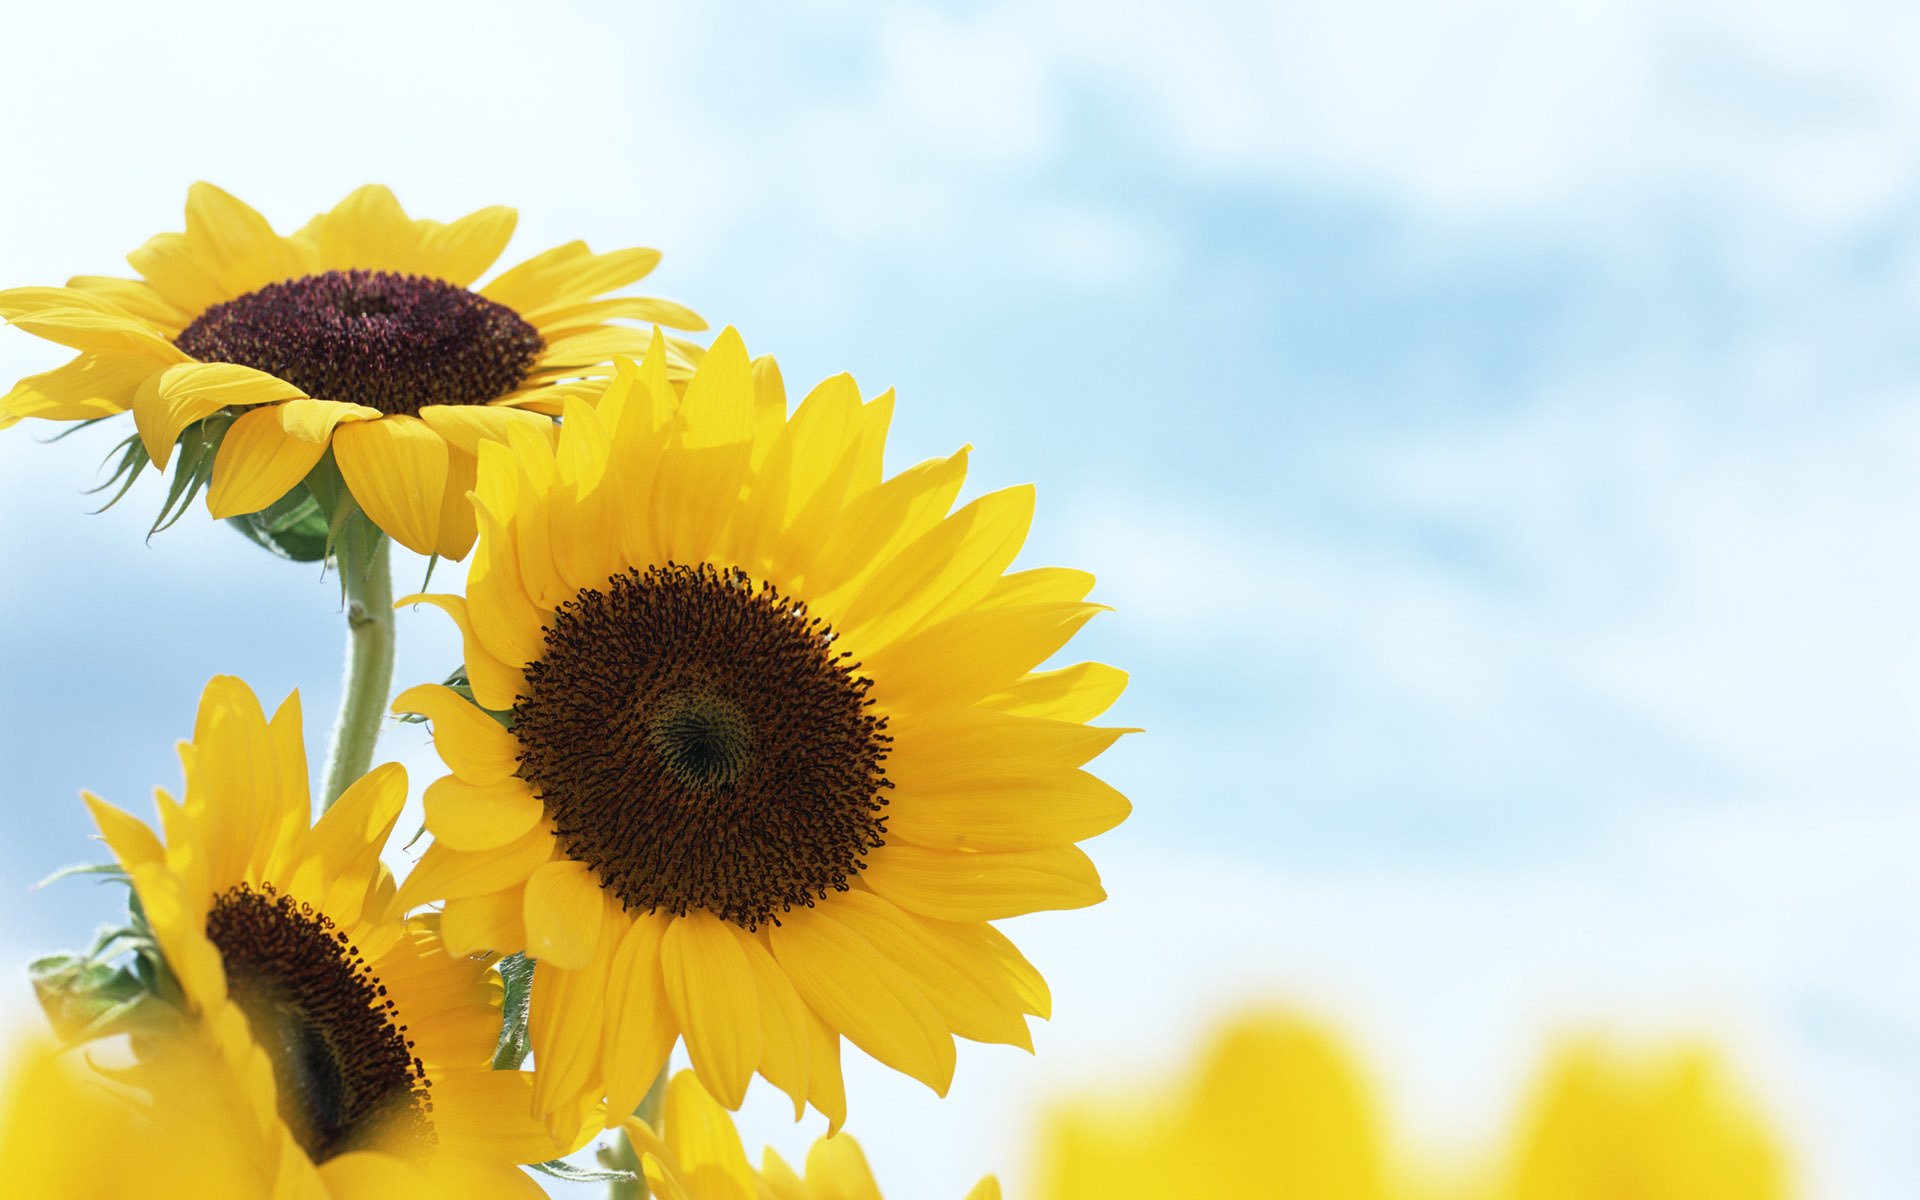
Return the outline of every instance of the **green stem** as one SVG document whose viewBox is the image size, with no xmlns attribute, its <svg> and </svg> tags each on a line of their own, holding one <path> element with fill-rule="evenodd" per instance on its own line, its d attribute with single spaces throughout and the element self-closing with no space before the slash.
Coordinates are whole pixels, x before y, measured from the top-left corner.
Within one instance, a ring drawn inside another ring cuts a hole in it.
<svg viewBox="0 0 1920 1200">
<path fill-rule="evenodd" d="M 610 1168 L 628 1170 L 640 1177 L 631 1182 L 615 1182 L 610 1184 L 610 1200 L 647 1200 L 649 1190 L 641 1171 L 640 1159 L 625 1131 L 617 1134 L 613 1145 L 602 1152 L 601 1161 Z M 657 1132 L 661 1130 L 660 1118 L 670 1067 L 664 1066 L 633 1114 Z"/>
<path fill-rule="evenodd" d="M 391 688 L 394 657 L 394 621 L 388 540 L 383 534 L 374 541 L 364 562 L 343 553 L 339 561 L 348 629 L 346 668 L 341 701 L 326 762 L 323 807 L 330 807 L 347 788 L 369 770 Z"/>
</svg>

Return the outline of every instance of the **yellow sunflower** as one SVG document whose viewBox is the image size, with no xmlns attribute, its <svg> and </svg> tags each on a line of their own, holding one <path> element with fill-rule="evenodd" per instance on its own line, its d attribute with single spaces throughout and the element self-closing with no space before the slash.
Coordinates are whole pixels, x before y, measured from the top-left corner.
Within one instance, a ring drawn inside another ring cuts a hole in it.
<svg viewBox="0 0 1920 1200">
<path fill-rule="evenodd" d="M 449 954 L 431 919 L 401 920 L 393 877 L 379 857 L 407 794 L 404 770 L 392 763 L 369 772 L 313 824 L 297 693 L 268 720 L 245 683 L 219 676 L 204 691 L 192 741 L 180 747 L 188 784 L 182 801 L 157 791 L 164 841 L 144 823 L 90 794 L 86 798 L 105 839 L 132 881 L 146 922 L 181 995 L 181 1006 L 211 1056 L 204 1087 L 237 1095 L 241 1135 L 263 1139 L 257 1196 L 387 1196 L 378 1181 L 408 1174 L 416 1163 L 460 1178 L 479 1195 L 539 1195 L 515 1163 L 544 1161 L 577 1148 L 591 1127 L 557 1143 L 529 1114 L 530 1078 L 525 1072 L 489 1070 L 501 1024 L 499 981 L 485 959 Z"/>
<path fill-rule="evenodd" d="M 512 447 L 483 444 L 475 499 L 481 530 L 465 596 L 427 596 L 460 624 L 474 704 L 444 686 L 413 687 L 394 706 L 428 717 L 450 774 L 425 792 L 432 844 L 401 889 L 407 905 L 444 899 L 444 933 L 455 950 L 525 948 L 538 960 L 530 1014 L 539 1110 L 562 1126 L 604 1093 L 612 1120 L 632 1110 L 680 1037 L 705 1087 L 734 1109 L 756 1070 L 795 1100 L 842 1120 L 839 1037 L 944 1093 L 955 1066 L 954 1036 L 1031 1047 L 1025 1017 L 1050 1011 L 1043 978 L 990 922 L 1027 912 L 1088 906 L 1105 897 L 1092 861 L 1076 844 L 1121 822 L 1129 802 L 1082 767 L 1126 731 L 1087 725 L 1120 695 L 1125 674 L 1096 662 L 1037 672 L 1102 607 L 1085 601 L 1093 577 L 1058 567 L 1008 573 L 1033 515 L 1031 486 L 995 492 L 949 512 L 966 472 L 966 451 L 882 479 L 882 453 L 893 397 L 865 402 L 846 375 L 825 381 L 789 416 L 776 364 L 750 360 L 736 332 L 723 332 L 677 400 L 658 335 L 641 367 L 624 361 L 597 408 L 570 401 L 556 445 L 511 429 Z"/>
<path fill-rule="evenodd" d="M 76 422 L 132 410 L 147 455 L 164 470 L 184 429 L 225 410 L 235 415 L 213 462 L 207 505 L 217 518 L 265 509 L 299 483 L 330 448 L 347 488 L 373 523 L 415 552 L 463 558 L 475 537 L 470 505 L 476 445 L 519 421 L 539 424 L 580 381 L 606 376 L 611 355 L 644 350 L 646 332 L 613 322 L 631 319 L 682 329 L 705 328 L 697 314 L 664 299 L 605 295 L 645 276 L 660 258 L 652 249 L 594 253 L 577 240 L 545 252 L 472 289 L 505 248 L 517 218 L 511 208 L 489 207 L 450 223 L 409 218 L 386 187 L 366 185 L 289 237 L 280 235 L 252 208 L 211 184 L 189 189 L 184 233 L 159 234 L 127 257 L 141 279 L 81 275 L 64 286 L 0 290 L 0 315 L 21 329 L 82 352 L 61 368 L 24 379 L 0 400 L 0 428 L 27 417 Z"/>
<path fill-rule="evenodd" d="M 681 1071 L 670 1081 L 665 1098 L 662 1130 L 659 1134 L 639 1118 L 627 1118 L 623 1126 L 640 1159 L 651 1194 L 664 1200 L 882 1200 L 880 1192 L 857 1141 L 843 1133 L 818 1139 L 807 1156 L 803 1175 L 794 1171 L 771 1147 L 765 1150 L 760 1171 L 751 1168 L 738 1134 L 727 1112 L 706 1092 L 693 1072 Z M 1001 1200 L 998 1180 L 988 1175 L 967 1193 L 966 1200 Z"/>
</svg>

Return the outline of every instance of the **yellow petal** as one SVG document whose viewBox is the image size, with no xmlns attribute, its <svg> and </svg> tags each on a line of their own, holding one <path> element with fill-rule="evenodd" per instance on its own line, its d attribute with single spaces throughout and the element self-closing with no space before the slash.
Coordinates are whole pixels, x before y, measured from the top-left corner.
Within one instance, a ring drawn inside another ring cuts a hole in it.
<svg viewBox="0 0 1920 1200">
<path fill-rule="evenodd" d="M 383 415 L 380 410 L 369 406 L 330 400 L 303 398 L 288 401 L 275 407 L 274 411 L 280 419 L 282 426 L 289 435 L 304 441 L 324 444 L 329 441 L 335 428 L 343 421 L 379 419 Z"/>
<path fill-rule="evenodd" d="M 875 701 L 892 711 L 923 711 L 969 704 L 992 692 L 1006 688 L 1064 646 L 1103 606 L 1084 603 L 1049 603 L 964 612 L 864 656 L 865 670 L 875 681 Z"/>
<path fill-rule="evenodd" d="M 613 1117 L 634 1111 L 665 1064 L 679 1033 L 666 989 L 660 950 L 671 917 L 660 913 L 633 914 L 630 928 L 625 932 L 610 969 L 606 999 L 603 1053 L 608 1116 Z"/>
<path fill-rule="evenodd" d="M 981 496 L 898 553 L 853 598 L 837 627 L 864 646 L 880 647 L 905 634 L 971 607 L 994 587 L 1023 544 L 1031 524 L 1035 494 L 1030 484 Z"/>
<path fill-rule="evenodd" d="M 528 1071 L 438 1066 L 433 1070 L 431 1087 L 433 1127 L 440 1152 L 476 1159 L 520 1163 L 542 1162 L 572 1153 L 592 1137 L 591 1127 L 572 1138 L 555 1141 L 544 1123 L 535 1118 L 532 1111 L 533 1076 Z"/>
<path fill-rule="evenodd" d="M 1081 908 L 1100 902 L 1106 896 L 1090 859 L 1076 847 L 1066 846 L 1036 850 L 965 854 L 890 842 L 871 852 L 862 879 L 870 888 L 910 912 L 949 921 L 994 920 L 1036 911 Z"/>
<path fill-rule="evenodd" d="M 521 838 L 536 824 L 544 813 L 544 807 L 524 782 L 514 777 L 483 786 L 471 783 L 457 775 L 446 775 L 428 786 L 423 795 L 426 826 L 437 841 L 454 850 L 466 852 L 494 849 Z"/>
<path fill-rule="evenodd" d="M 584 242 L 575 241 L 545 252 L 504 272 L 482 288 L 480 294 L 522 313 L 567 302 L 584 301 L 634 282 L 649 273 L 659 261 L 660 252 L 648 249 L 627 249 L 594 255 Z"/>
<path fill-rule="evenodd" d="M 335 432 L 333 442 L 336 461 L 350 491 L 370 520 L 397 541 L 422 556 L 435 553 L 448 469 L 448 443 L 416 417 L 392 416 L 383 419 L 344 425 Z"/>
<path fill-rule="evenodd" d="M 680 1071 L 669 1081 L 665 1101 L 664 1134 L 678 1178 L 701 1200 L 755 1200 L 759 1188 L 730 1115 L 707 1092 L 694 1072 Z"/>
<path fill-rule="evenodd" d="M 862 1151 L 851 1135 L 839 1134 L 817 1140 L 809 1151 L 806 1166 L 806 1179 L 810 1193 L 825 1200 L 883 1200 Z"/>
<path fill-rule="evenodd" d="M 50 420 L 86 420 L 127 410 L 144 382 L 165 369 L 166 364 L 144 355 L 84 353 L 59 368 L 24 378 L 0 398 L 0 423 L 29 417 Z"/>
<path fill-rule="evenodd" d="M 521 423 L 540 436 L 550 438 L 554 431 L 554 420 L 540 414 L 502 405 L 433 405 L 420 408 L 419 417 L 454 448 L 469 455 L 476 455 L 481 441 L 508 442 L 507 428 L 510 424 Z"/>
<path fill-rule="evenodd" d="M 449 954 L 470 955 L 485 952 L 511 953 L 524 949 L 523 895 L 520 889 L 510 888 L 504 891 L 446 900 L 442 911 L 441 935 Z"/>
<path fill-rule="evenodd" d="M 458 596 L 442 594 L 418 594 L 400 598 L 395 603 L 396 608 L 416 603 L 424 603 L 439 608 L 454 620 L 462 635 L 465 669 L 475 700 L 494 712 L 506 712 L 512 708 L 522 689 L 524 677 L 520 667 L 510 666 L 496 658 L 478 638 L 466 601 Z"/>
<path fill-rule="evenodd" d="M 600 1060 L 606 991 L 610 970 L 625 928 L 611 898 L 601 920 L 594 955 L 586 968 L 569 972 L 544 962 L 537 966 L 532 992 L 529 1028 L 531 1048 L 539 1069 L 535 1079 L 534 1109 L 551 1119 L 579 1103 L 582 1097 L 601 1094 Z"/>
<path fill-rule="evenodd" d="M 393 712 L 423 715 L 430 721 L 436 749 L 450 768 L 468 783 L 479 785 L 495 784 L 512 776 L 518 770 L 519 745 L 513 734 L 464 697 L 443 685 L 417 685 L 401 693 L 393 702 Z"/>
<path fill-rule="evenodd" d="M 833 899 L 833 916 L 858 933 L 912 979 L 919 992 L 931 1003 L 948 1029 L 969 1040 L 1015 1045 L 1031 1051 L 1031 1039 L 1018 1003 L 1010 989 L 989 986 L 992 961 L 984 961 L 963 942 L 943 938 L 939 928 L 907 914 L 889 902 L 869 892 L 855 890 Z"/>
<path fill-rule="evenodd" d="M 180 363 L 148 378 L 134 398 L 133 407 L 137 429 L 153 462 L 164 469 L 183 429 L 225 407 L 265 404 L 305 397 L 300 389 L 267 373 L 231 364 Z"/>
<path fill-rule="evenodd" d="M 524 900 L 524 919 L 528 940 L 528 954 L 563 970 L 581 970 L 588 965 L 599 937 L 605 904 L 599 881 L 587 865 L 567 858 L 538 866 L 528 878 Z"/>
<path fill-rule="evenodd" d="M 983 706 L 1026 716 L 1073 722 L 1091 721 L 1106 711 L 1121 695 L 1128 682 L 1127 673 L 1104 663 L 1086 662 L 1055 670 L 1029 673 L 979 702 Z"/>
<path fill-rule="evenodd" d="M 274 503 L 303 480 L 325 451 L 325 442 L 310 442 L 291 436 L 284 430 L 277 407 L 250 409 L 227 430 L 217 454 L 207 500 L 210 513 L 219 519 L 257 511 Z"/>
<path fill-rule="evenodd" d="M 762 1037 L 754 976 L 731 925 L 697 909 L 675 919 L 667 929 L 662 943 L 662 963 L 667 994 L 676 1020 L 682 1030 L 692 1063 L 715 1098 L 727 1107 L 737 1109 L 743 1099 L 747 1083 L 761 1059 Z"/>
<path fill-rule="evenodd" d="M 407 876 L 399 892 L 402 909 L 411 909 L 427 901 L 488 895 L 524 883 L 534 870 L 553 856 L 554 844 L 549 822 L 543 821 L 521 838 L 493 850 L 462 853 L 438 845 L 430 846 Z"/>
<path fill-rule="evenodd" d="M 123 868 L 131 872 L 135 867 L 163 861 L 165 851 L 151 828 L 124 811 L 91 794 L 83 792 L 83 798 L 101 831 L 102 836 Z"/>
<path fill-rule="evenodd" d="M 214 185 L 199 181 L 190 187 L 186 207 L 186 237 L 210 275 L 219 281 L 230 296 L 240 295 L 270 283 L 308 273 L 311 264 L 310 251 L 279 236 L 256 210 Z"/>
<path fill-rule="evenodd" d="M 447 474 L 441 504 L 440 529 L 434 551 L 445 560 L 456 561 L 465 558 L 477 538 L 477 522 L 470 493 L 475 483 L 477 463 L 473 456 L 455 449 L 450 449 Z"/>
<path fill-rule="evenodd" d="M 301 844 L 296 882 L 303 897 L 322 904 L 334 921 L 345 924 L 357 918 L 380 863 L 379 856 L 408 796 L 406 770 L 395 762 L 377 766 L 353 784 L 320 816 Z"/>
<path fill-rule="evenodd" d="M 951 782 L 936 790 L 901 790 L 887 809 L 888 835 L 917 845 L 957 851 L 1016 851 L 1068 844 L 1090 838 L 1115 827 L 1131 813 L 1130 803 L 1122 793 L 1089 773 L 1078 769 L 1018 771 Z"/>
<path fill-rule="evenodd" d="M 908 974 L 859 933 L 834 916 L 832 900 L 821 905 L 788 914 L 769 934 L 771 949 L 804 1001 L 832 1026 L 877 1060 L 917 1078 L 944 1096 L 956 1062 L 953 1041 L 945 1024 Z"/>
</svg>

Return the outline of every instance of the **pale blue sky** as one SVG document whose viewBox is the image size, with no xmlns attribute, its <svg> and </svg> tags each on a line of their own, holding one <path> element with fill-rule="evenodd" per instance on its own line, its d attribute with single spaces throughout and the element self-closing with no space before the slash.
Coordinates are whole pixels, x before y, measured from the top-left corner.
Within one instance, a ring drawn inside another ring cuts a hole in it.
<svg viewBox="0 0 1920 1200">
<path fill-rule="evenodd" d="M 842 369 L 901 394 L 891 466 L 973 442 L 978 488 L 1035 479 L 1042 511 L 1025 562 L 1088 566 L 1113 606 L 1080 646 L 1136 672 L 1116 718 L 1151 729 L 1109 757 L 1138 815 L 1092 847 L 1115 898 L 1100 910 L 1012 923 L 1058 987 L 1036 1059 L 996 1049 L 966 1054 L 950 1101 L 855 1068 L 852 1123 L 897 1195 L 958 1194 L 985 1168 L 1018 1181 L 1031 1105 L 1086 1078 L 1173 1061 L 1214 1015 L 1255 994 L 1297 1001 L 1344 1023 L 1391 1082 L 1409 1135 L 1437 1141 L 1495 1124 L 1543 1038 L 1572 1024 L 1717 1035 L 1789 1128 L 1820 1196 L 1891 1197 L 1920 1172 L 1904 1116 L 1920 1108 L 1920 980 L 1902 951 L 1920 914 L 1915 615 L 1920 612 L 1920 134 L 1920 22 L 1896 6 L 1635 2 L 1122 4 L 1045 0 L 928 7 L 577 4 L 39 7 L 3 19 L 15 105 L 0 126 L 0 276 L 14 284 L 109 270 L 150 232 L 176 227 L 187 183 L 214 179 L 288 227 L 369 179 L 431 216 L 507 202 L 523 210 L 514 255 L 573 237 L 666 250 L 653 283 L 780 357 L 795 388 Z M 196 516 L 143 547 L 150 487 L 100 518 L 74 493 L 108 440 L 41 445 L 23 428 L 0 435 L 0 742 L 13 835 L 0 850 L 0 949 L 10 958 L 80 939 L 111 907 L 84 884 L 27 896 L 25 883 L 86 852 L 79 786 L 131 803 L 178 775 L 171 751 L 207 674 L 234 670 L 271 696 L 302 689 L 317 751 L 338 686 L 332 592 Z M 432 616 L 403 615 L 400 683 L 442 676 L 458 649 Z M 7 379 L 58 360 L 26 335 L 0 334 Z M 388 743 L 423 783 L 432 758 L 411 728 Z M 754 1132 L 792 1147 L 807 1138 L 758 1106 Z"/>
</svg>

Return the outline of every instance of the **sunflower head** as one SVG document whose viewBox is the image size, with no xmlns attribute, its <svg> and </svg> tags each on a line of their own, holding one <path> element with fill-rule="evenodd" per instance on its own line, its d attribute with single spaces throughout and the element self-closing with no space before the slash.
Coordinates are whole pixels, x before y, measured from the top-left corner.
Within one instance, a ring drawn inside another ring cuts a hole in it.
<svg viewBox="0 0 1920 1200">
<path fill-rule="evenodd" d="M 369 1181 L 405 1177 L 419 1169 L 468 1180 L 485 1195 L 524 1184 L 514 1163 L 540 1161 L 574 1150 L 589 1129 L 558 1141 L 528 1116 L 532 1079 L 519 1071 L 489 1070 L 500 1026 L 500 982 L 486 959 L 448 953 L 433 916 L 401 919 L 394 879 L 379 857 L 407 794 L 405 774 L 397 765 L 380 766 L 349 788 L 319 820 L 312 823 L 298 697 L 290 697 L 269 721 L 245 684 L 222 676 L 207 685 L 192 740 L 181 745 L 188 785 L 181 799 L 157 793 L 164 840 L 145 824 L 97 797 L 86 797 L 100 828 L 137 893 L 141 926 L 155 947 L 167 980 L 160 993 L 177 997 L 183 1031 L 166 1040 L 204 1048 L 203 1087 L 231 1099 L 240 1132 L 257 1131 L 260 1179 L 324 1184 L 334 1196 L 383 1195 Z"/>
<path fill-rule="evenodd" d="M 473 701 L 434 685 L 407 691 L 395 707 L 427 716 L 450 774 L 426 790 L 427 822 L 436 839 L 402 889 L 406 905 L 444 898 L 444 932 L 456 950 L 526 948 L 538 961 L 530 1016 L 541 1110 L 565 1126 L 603 1095 L 610 1114 L 631 1111 L 677 1041 L 684 1040 L 703 1086 L 736 1108 L 753 1073 L 841 1120 L 840 1039 L 944 1092 L 954 1068 L 954 1036 L 1030 1047 L 1026 1018 L 1050 1011 L 1044 981 L 990 921 L 1038 910 L 1084 907 L 1104 897 L 1093 865 L 1077 844 L 1123 820 L 1129 803 L 1083 767 L 1126 731 L 1088 725 L 1120 694 L 1125 675 L 1098 663 L 1040 670 L 1101 607 L 1085 601 L 1092 577 L 1058 568 L 1009 572 L 1032 518 L 1033 489 L 1013 487 L 953 508 L 966 471 L 966 451 L 885 477 L 881 459 L 893 397 L 866 400 L 845 375 L 820 384 L 790 415 L 778 370 L 725 330 L 681 392 L 659 336 L 640 365 L 623 361 L 598 407 L 569 400 L 556 440 L 513 429 L 506 444 L 482 444 L 474 499 L 480 534 L 464 596 L 425 596 L 460 624 Z"/>
<path fill-rule="evenodd" d="M 0 399 L 0 428 L 27 417 L 76 422 L 132 410 L 138 433 L 126 443 L 118 476 L 129 484 L 149 460 L 165 469 L 181 446 L 178 488 L 161 520 L 174 519 L 202 486 L 214 516 L 240 518 L 270 510 L 247 527 L 286 552 L 308 557 L 313 539 L 289 529 L 338 530 L 346 498 L 383 530 L 416 552 L 464 558 L 475 534 L 465 495 L 472 485 L 475 447 L 518 421 L 542 429 L 565 396 L 597 394 L 615 352 L 639 353 L 647 336 L 622 320 L 704 329 L 701 318 L 669 300 L 607 295 L 646 276 L 660 256 L 643 248 L 596 254 L 578 241 L 550 250 L 474 287 L 503 251 L 516 223 L 512 209 L 490 207 L 450 223 L 409 218 L 385 187 L 363 187 L 292 235 L 278 234 L 255 210 L 210 184 L 189 190 L 185 232 L 158 235 L 128 257 L 139 278 L 77 276 L 64 287 L 29 287 L 0 292 L 0 314 L 18 327 L 81 352 L 68 365 L 22 381 Z M 675 342 L 676 370 L 684 371 L 698 347 Z"/>
</svg>

